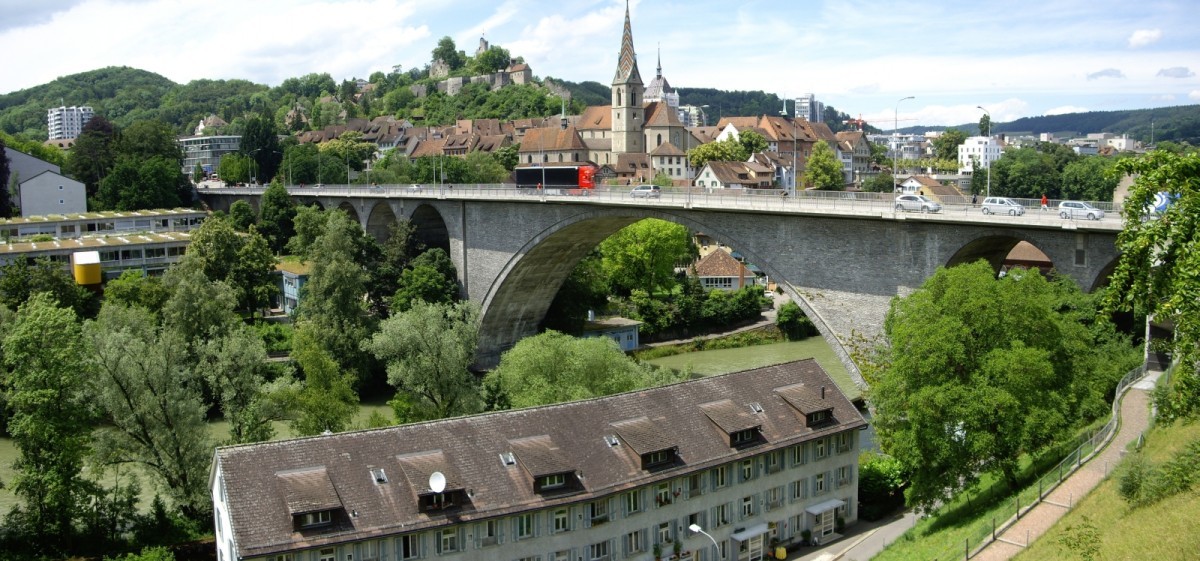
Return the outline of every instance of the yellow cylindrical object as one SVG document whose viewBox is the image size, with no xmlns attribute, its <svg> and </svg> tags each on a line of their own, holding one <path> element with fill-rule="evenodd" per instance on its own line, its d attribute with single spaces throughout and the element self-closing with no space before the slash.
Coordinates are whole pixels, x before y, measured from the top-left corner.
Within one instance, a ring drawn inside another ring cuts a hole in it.
<svg viewBox="0 0 1200 561">
<path fill-rule="evenodd" d="M 786 547 L 778 546 L 775 550 L 775 558 L 780 560 L 784 560 L 787 556 L 787 552 Z"/>
<path fill-rule="evenodd" d="M 77 252 L 72 255 L 72 268 L 76 284 L 83 286 L 96 285 L 102 283 L 102 272 L 99 253 L 94 251 L 89 251 L 85 252 Z"/>
</svg>

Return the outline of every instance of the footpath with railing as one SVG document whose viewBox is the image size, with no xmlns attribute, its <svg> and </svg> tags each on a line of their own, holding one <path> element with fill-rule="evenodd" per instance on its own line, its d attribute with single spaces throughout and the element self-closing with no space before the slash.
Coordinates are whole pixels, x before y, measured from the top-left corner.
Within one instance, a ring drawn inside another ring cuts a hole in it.
<svg viewBox="0 0 1200 561">
<path fill-rule="evenodd" d="M 1126 374 L 1119 382 L 1115 391 L 1111 417 L 1105 425 L 1081 438 L 1082 442 L 1054 467 L 1043 473 L 1036 483 L 1017 493 L 1001 513 L 986 520 L 977 521 L 967 537 L 960 546 L 951 547 L 932 557 L 933 561 L 969 560 L 978 556 L 994 543 L 1025 547 L 1029 542 L 1028 533 L 1022 542 L 1004 538 L 1004 534 L 1032 510 L 1044 502 L 1069 510 L 1082 495 L 1076 496 L 1070 493 L 1064 504 L 1051 498 L 1051 494 L 1067 481 L 1078 470 L 1103 450 L 1115 436 L 1121 424 L 1120 409 L 1125 392 L 1146 374 L 1144 366 L 1139 366 Z M 1106 476 L 1111 467 L 1105 462 L 1102 473 Z M 997 557 L 1006 559 L 1010 557 L 1001 554 Z"/>
</svg>

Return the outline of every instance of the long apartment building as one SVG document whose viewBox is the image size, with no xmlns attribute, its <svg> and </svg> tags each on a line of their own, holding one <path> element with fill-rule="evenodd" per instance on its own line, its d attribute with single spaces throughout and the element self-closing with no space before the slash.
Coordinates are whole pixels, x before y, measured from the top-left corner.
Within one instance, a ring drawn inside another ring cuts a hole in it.
<svg viewBox="0 0 1200 561">
<path fill-rule="evenodd" d="M 169 209 L 128 211 L 107 211 L 58 214 L 0 219 L 0 237 L 8 239 L 30 236 L 45 235 L 66 239 L 94 235 L 104 235 L 140 232 L 160 233 L 167 232 L 186 232 L 197 228 L 207 216 L 207 211 L 185 208 Z"/>
<path fill-rule="evenodd" d="M 763 559 L 772 540 L 788 545 L 807 533 L 822 541 L 835 537 L 838 517 L 849 523 L 857 519 L 857 459 L 863 418 L 815 361 L 806 360 L 591 400 L 325 436 L 218 448 L 210 477 L 218 561 L 402 561 L 415 559 L 557 561 L 651 559 L 657 545 L 664 559 L 674 557 L 675 543 L 680 543 L 680 558 L 698 561 Z M 690 531 L 694 524 L 707 534 Z"/>
</svg>

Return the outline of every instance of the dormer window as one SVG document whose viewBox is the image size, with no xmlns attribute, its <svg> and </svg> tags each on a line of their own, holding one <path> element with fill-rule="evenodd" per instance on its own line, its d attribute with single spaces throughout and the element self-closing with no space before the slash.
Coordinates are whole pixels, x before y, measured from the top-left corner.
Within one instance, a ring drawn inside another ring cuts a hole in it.
<svg viewBox="0 0 1200 561">
<path fill-rule="evenodd" d="M 332 522 L 332 512 L 327 510 L 323 511 L 320 511 L 308 513 L 298 516 L 301 528 L 308 528 L 327 525 Z"/>
<path fill-rule="evenodd" d="M 539 488 L 542 490 L 554 489 L 564 487 L 566 482 L 566 475 L 559 473 L 561 474 L 556 474 L 544 476 L 539 479 Z"/>
<path fill-rule="evenodd" d="M 441 493 L 424 493 L 419 496 L 419 510 L 423 512 L 449 509 L 459 506 L 463 501 L 465 493 L 460 489 L 455 490 L 447 490 Z"/>
<path fill-rule="evenodd" d="M 755 440 L 755 429 L 747 429 L 731 433 L 731 442 L 732 446 L 738 446 L 751 443 Z"/>
<path fill-rule="evenodd" d="M 822 425 L 832 420 L 831 410 L 827 409 L 815 411 L 806 416 L 806 423 L 808 427 L 814 427 Z"/>
<path fill-rule="evenodd" d="M 647 466 L 653 466 L 667 462 L 670 458 L 670 454 L 665 450 L 663 451 L 657 451 L 646 455 L 644 462 Z"/>
</svg>

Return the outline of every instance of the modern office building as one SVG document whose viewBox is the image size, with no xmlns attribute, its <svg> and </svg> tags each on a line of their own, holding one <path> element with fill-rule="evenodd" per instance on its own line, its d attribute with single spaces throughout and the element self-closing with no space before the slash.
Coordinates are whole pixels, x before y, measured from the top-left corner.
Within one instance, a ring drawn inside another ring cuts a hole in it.
<svg viewBox="0 0 1200 561">
<path fill-rule="evenodd" d="M 48 134 L 48 139 L 52 140 L 76 138 L 81 134 L 83 126 L 91 119 L 94 114 L 93 108 L 88 106 L 69 107 L 61 106 L 49 109 L 47 114 Z"/>
<path fill-rule="evenodd" d="M 857 520 L 857 461 L 863 418 L 814 360 L 806 360 L 590 400 L 300 439 L 217 448 L 210 477 L 218 561 L 402 561 L 411 559 L 581 561 L 652 558 L 656 551 L 696 561 L 765 559 L 770 543 L 792 544 L 808 535 L 819 542 L 835 538 L 840 525 Z"/>
<path fill-rule="evenodd" d="M 800 96 L 795 99 L 795 117 L 799 119 L 804 119 L 810 122 L 823 122 L 824 104 L 816 100 L 814 94 L 808 93 Z"/>
<path fill-rule="evenodd" d="M 190 177 L 198 163 L 207 175 L 217 172 L 221 157 L 227 154 L 240 151 L 241 135 L 227 135 L 225 136 L 196 136 L 179 138 L 178 142 L 184 152 L 184 158 L 182 164 L 182 172 Z"/>
</svg>

